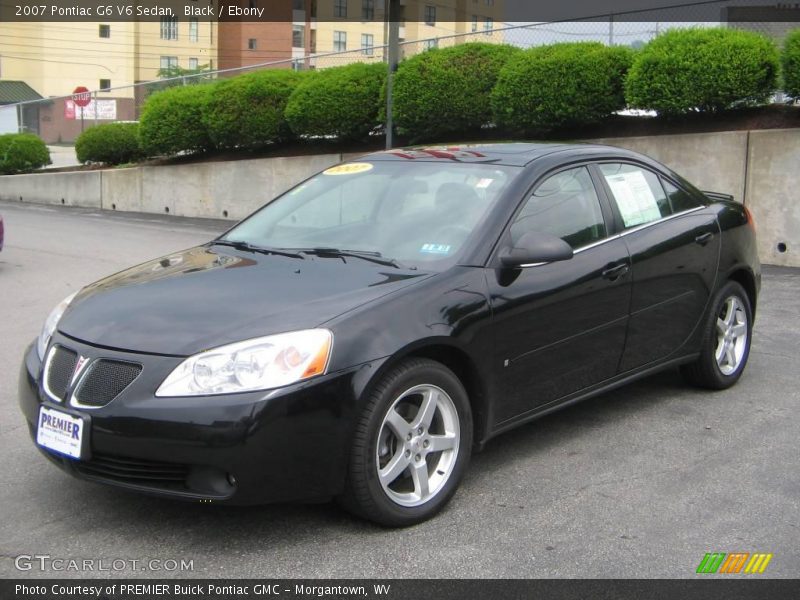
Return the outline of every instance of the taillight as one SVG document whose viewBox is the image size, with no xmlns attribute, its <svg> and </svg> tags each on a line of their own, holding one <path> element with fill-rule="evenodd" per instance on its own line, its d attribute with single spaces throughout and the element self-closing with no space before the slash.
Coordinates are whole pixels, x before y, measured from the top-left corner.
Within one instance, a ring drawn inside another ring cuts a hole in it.
<svg viewBox="0 0 800 600">
<path fill-rule="evenodd" d="M 743 206 L 746 218 L 747 223 L 755 232 L 755 221 L 751 211 L 745 206 Z"/>
</svg>

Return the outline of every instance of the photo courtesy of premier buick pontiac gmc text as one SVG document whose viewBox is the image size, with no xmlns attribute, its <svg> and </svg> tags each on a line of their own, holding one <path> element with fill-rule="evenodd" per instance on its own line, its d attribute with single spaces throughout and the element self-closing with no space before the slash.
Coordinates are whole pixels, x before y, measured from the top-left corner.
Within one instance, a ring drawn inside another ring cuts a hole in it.
<svg viewBox="0 0 800 600">
<path fill-rule="evenodd" d="M 214 241 L 127 269 L 79 290 L 56 307 L 25 354 L 20 381 L 20 404 L 35 444 L 48 459 L 76 477 L 128 490 L 193 501 L 239 504 L 336 500 L 352 513 L 386 526 L 406 526 L 430 518 L 452 498 L 473 454 L 500 433 L 560 408 L 661 370 L 679 368 L 688 383 L 718 391 L 737 383 L 747 363 L 761 279 L 752 215 L 728 195 L 700 191 L 668 168 L 640 154 L 605 146 L 561 144 L 497 144 L 461 148 L 421 148 L 380 152 L 324 170 L 272 201 Z"/>
</svg>

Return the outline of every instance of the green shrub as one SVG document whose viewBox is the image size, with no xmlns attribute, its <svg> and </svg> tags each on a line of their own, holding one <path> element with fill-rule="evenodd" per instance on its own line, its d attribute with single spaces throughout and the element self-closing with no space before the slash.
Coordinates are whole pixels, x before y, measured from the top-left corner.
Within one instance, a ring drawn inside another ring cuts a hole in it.
<svg viewBox="0 0 800 600">
<path fill-rule="evenodd" d="M 671 30 L 655 38 L 639 52 L 629 72 L 626 84 L 626 98 L 632 107 L 654 110 L 661 114 L 678 114 L 692 111 L 717 112 L 736 106 L 757 104 L 766 100 L 776 88 L 779 60 L 777 49 L 769 39 L 756 33 L 724 28 L 694 28 Z"/>
<path fill-rule="evenodd" d="M 0 135 L 0 174 L 12 174 L 35 170 L 51 163 L 49 151 L 44 142 L 35 135 L 27 133 L 9 134 Z"/>
<path fill-rule="evenodd" d="M 796 29 L 789 33 L 789 35 L 785 38 L 782 55 L 783 81 L 783 88 L 787 95 L 794 97 L 800 97 L 800 29 Z"/>
<path fill-rule="evenodd" d="M 213 89 L 204 114 L 204 121 L 215 145 L 222 148 L 255 147 L 287 139 L 292 136 L 284 116 L 284 109 L 291 93 L 306 74 L 283 69 L 273 69 L 246 74 L 220 81 Z"/>
<path fill-rule="evenodd" d="M 432 49 L 403 61 L 399 66 L 394 81 L 394 115 L 398 130 L 414 139 L 432 138 L 478 130 L 492 119 L 490 96 L 501 70 L 511 57 L 522 52 L 514 46 L 483 43 L 468 43 L 441 49 Z"/>
<path fill-rule="evenodd" d="M 528 133 L 539 132 L 559 127 L 594 123 L 625 107 L 624 96 L 624 78 L 633 56 L 633 51 L 627 48 L 605 46 L 595 42 L 557 44 L 529 49 L 511 58 L 501 71 L 492 96 L 492 106 L 497 124 L 508 130 Z"/>
<path fill-rule="evenodd" d="M 75 143 L 76 158 L 82 163 L 90 162 L 114 165 L 133 162 L 143 157 L 139 144 L 138 129 L 138 123 L 110 123 L 89 128 L 80 134 Z"/>
<path fill-rule="evenodd" d="M 210 150 L 213 146 L 203 119 L 204 108 L 208 101 L 210 91 L 215 84 L 200 84 L 202 85 L 177 86 L 152 94 L 145 103 L 140 117 L 139 136 L 141 146 L 146 155 L 172 155 L 181 152 L 195 153 Z"/>
<path fill-rule="evenodd" d="M 300 83 L 293 91 L 286 106 L 285 117 L 294 134 L 300 136 L 333 136 L 348 140 L 363 140 L 379 123 L 381 94 L 386 76 L 386 65 L 380 63 L 374 64 L 354 63 L 349 65 L 322 70 Z"/>
</svg>

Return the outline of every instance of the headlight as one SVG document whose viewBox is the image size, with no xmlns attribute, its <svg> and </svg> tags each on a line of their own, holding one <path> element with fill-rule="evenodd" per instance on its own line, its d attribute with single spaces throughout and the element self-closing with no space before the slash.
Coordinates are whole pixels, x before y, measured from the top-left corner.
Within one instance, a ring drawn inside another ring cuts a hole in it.
<svg viewBox="0 0 800 600">
<path fill-rule="evenodd" d="M 78 292 L 75 292 L 60 302 L 52 311 L 47 318 L 41 331 L 37 343 L 37 350 L 40 360 L 43 360 L 52 335 L 56 329 L 57 325 L 67 308 Z"/>
<path fill-rule="evenodd" d="M 156 396 L 164 397 L 208 395 L 234 393 L 276 388 L 325 373 L 328 365 L 333 338 L 332 333 L 325 329 L 313 329 L 257 338 L 220 347 L 197 354 L 185 360 L 166 378 L 156 392 Z"/>
</svg>

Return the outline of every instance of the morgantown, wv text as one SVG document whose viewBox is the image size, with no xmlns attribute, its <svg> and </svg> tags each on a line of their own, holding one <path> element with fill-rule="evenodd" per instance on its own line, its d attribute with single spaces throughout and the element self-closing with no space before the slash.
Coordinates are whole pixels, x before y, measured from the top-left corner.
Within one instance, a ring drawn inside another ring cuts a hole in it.
<svg viewBox="0 0 800 600">
<path fill-rule="evenodd" d="M 100 598 L 105 595 L 125 595 L 130 598 L 159 596 L 181 598 L 232 596 L 243 598 L 254 596 L 277 596 L 348 597 L 389 596 L 391 584 L 374 584 L 369 591 L 366 585 L 318 585 L 265 583 L 252 585 L 236 584 L 228 585 L 185 582 L 165 584 L 134 584 L 122 583 L 89 585 L 73 584 L 30 585 L 20 584 L 15 585 L 15 596 L 66 596 L 92 598 Z"/>
</svg>

